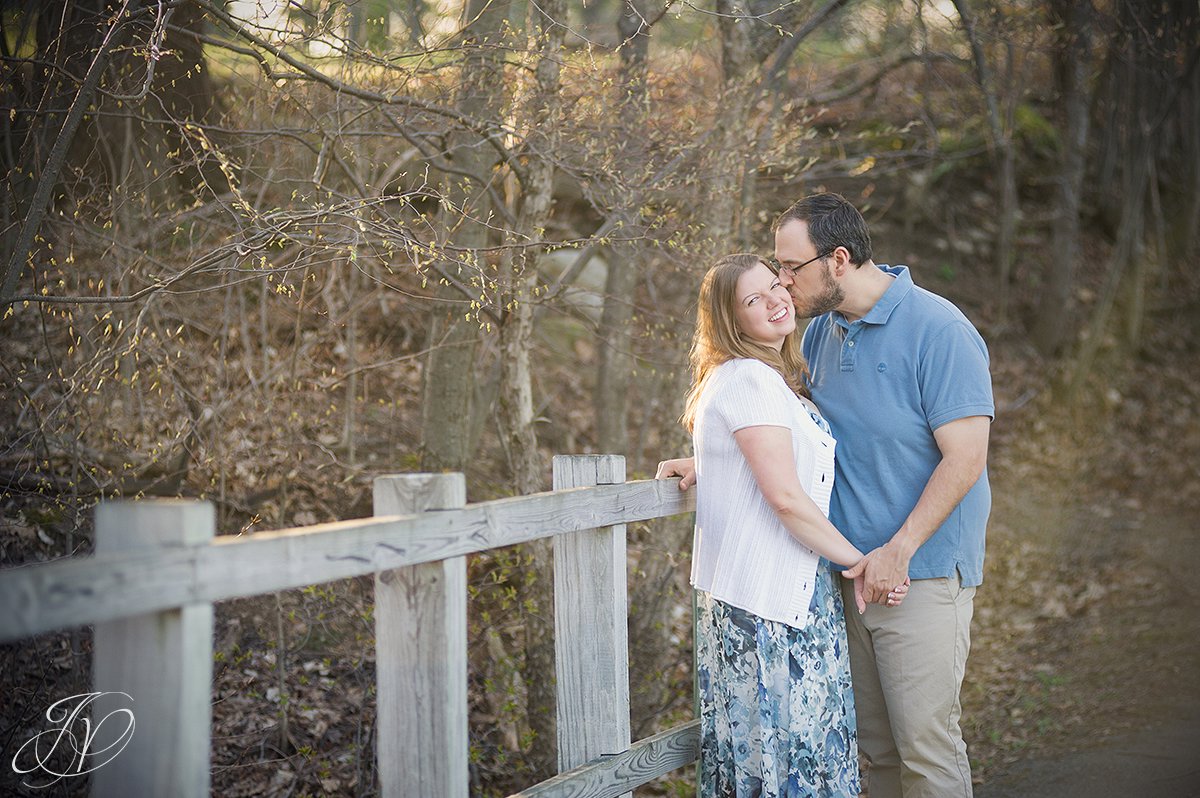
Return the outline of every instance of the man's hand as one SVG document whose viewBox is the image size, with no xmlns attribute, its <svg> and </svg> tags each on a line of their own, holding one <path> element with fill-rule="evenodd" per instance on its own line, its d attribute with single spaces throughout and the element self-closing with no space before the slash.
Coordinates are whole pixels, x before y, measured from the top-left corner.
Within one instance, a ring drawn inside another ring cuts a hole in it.
<svg viewBox="0 0 1200 798">
<path fill-rule="evenodd" d="M 681 491 L 687 491 L 696 481 L 695 461 L 694 457 L 675 459 L 660 462 L 655 475 L 655 479 L 665 479 L 678 476 L 682 478 L 678 486 Z"/>
<path fill-rule="evenodd" d="M 912 555 L 903 551 L 900 545 L 893 541 L 870 552 L 853 567 L 843 572 L 843 577 L 856 580 L 856 598 L 858 593 L 858 579 L 862 578 L 862 602 L 893 606 L 898 605 L 907 591 L 906 587 L 910 582 L 908 574 L 908 565 Z M 899 591 L 902 586 L 905 590 Z"/>
</svg>

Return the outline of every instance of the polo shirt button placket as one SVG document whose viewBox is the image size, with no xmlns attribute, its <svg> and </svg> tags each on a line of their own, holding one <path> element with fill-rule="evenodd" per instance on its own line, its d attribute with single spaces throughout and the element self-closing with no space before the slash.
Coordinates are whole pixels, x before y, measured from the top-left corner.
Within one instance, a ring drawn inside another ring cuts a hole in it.
<svg viewBox="0 0 1200 798">
<path fill-rule="evenodd" d="M 841 349 L 841 361 L 840 366 L 842 372 L 850 372 L 854 371 L 856 356 L 856 338 L 858 333 L 858 329 L 852 328 L 845 342 Z"/>
</svg>

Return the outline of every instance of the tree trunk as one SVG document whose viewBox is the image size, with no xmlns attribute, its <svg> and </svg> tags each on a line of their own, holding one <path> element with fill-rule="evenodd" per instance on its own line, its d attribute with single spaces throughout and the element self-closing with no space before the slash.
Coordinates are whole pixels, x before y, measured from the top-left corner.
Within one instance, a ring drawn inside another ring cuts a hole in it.
<svg viewBox="0 0 1200 798">
<path fill-rule="evenodd" d="M 628 454 L 629 442 L 627 422 L 630 381 L 633 367 L 631 324 L 638 275 L 643 267 L 644 249 L 634 239 L 640 232 L 638 208 L 641 204 L 641 192 L 634 190 L 624 194 L 627 206 L 618 212 L 619 221 L 615 234 L 620 241 L 614 242 L 606 280 L 604 304 L 599 333 L 600 342 L 597 384 L 594 401 L 598 451 L 607 454 Z M 624 168 L 623 183 L 631 187 L 638 184 L 637 173 L 645 162 L 641 138 L 630 134 L 641 127 L 649 102 L 646 90 L 649 36 L 647 22 L 648 0 L 625 0 L 618 17 L 618 32 L 621 42 L 621 67 L 620 130 L 628 132 L 622 142 L 616 163 Z"/>
<path fill-rule="evenodd" d="M 733 250 L 733 237 L 742 225 L 741 180 L 746 168 L 747 150 L 746 142 L 750 88 L 753 84 L 755 62 L 751 55 L 747 0 L 716 0 L 722 59 L 722 84 L 716 123 L 718 131 L 712 153 L 711 201 L 707 215 L 708 245 L 702 254 L 706 261 L 719 254 Z"/>
<path fill-rule="evenodd" d="M 156 157 L 171 158 L 176 168 L 175 194 L 190 202 L 222 195 L 230 190 L 230 174 L 223 171 L 217 158 L 197 160 L 184 157 L 194 143 L 188 141 L 183 129 L 183 121 L 212 125 L 217 123 L 225 107 L 206 62 L 204 48 L 198 35 L 204 32 L 206 21 L 204 10 L 189 2 L 175 9 L 171 24 L 189 33 L 169 31 L 165 43 L 178 53 L 178 58 L 164 58 L 159 61 L 156 79 L 156 92 L 168 114 L 168 118 L 178 122 L 162 130 L 162 142 L 156 142 Z M 203 135 L 210 144 L 217 147 L 227 146 L 224 134 L 209 128 Z M 172 151 L 182 154 L 172 157 L 165 154 Z"/>
<path fill-rule="evenodd" d="M 563 43 L 565 10 L 561 0 L 540 5 L 537 51 L 536 82 L 521 111 L 527 131 L 526 147 L 530 159 L 520 197 L 515 236 L 511 236 L 503 323 L 501 327 L 501 375 L 500 402 L 514 489 L 523 494 L 542 490 L 545 480 L 545 469 L 538 450 L 534 421 L 530 364 L 534 312 L 538 279 L 537 256 L 540 248 L 529 246 L 533 242 L 544 239 L 553 200 L 554 154 L 557 147 L 561 117 L 558 56 Z"/>
<path fill-rule="evenodd" d="M 1194 138 L 1197 131 L 1177 124 L 1185 117 L 1186 109 L 1180 102 L 1200 74 L 1200 48 L 1195 47 L 1200 17 L 1194 4 L 1128 4 L 1121 7 L 1123 26 L 1129 41 L 1122 64 L 1126 74 L 1124 83 L 1130 144 L 1125 149 L 1128 167 L 1134 169 L 1144 185 L 1126 202 L 1123 218 L 1130 216 L 1137 237 L 1132 242 L 1132 271 L 1130 283 L 1123 292 L 1124 310 L 1121 340 L 1125 357 L 1133 357 L 1140 348 L 1155 266 L 1164 269 L 1169 261 L 1162 250 L 1153 262 L 1145 256 L 1147 197 L 1154 203 L 1159 198 L 1158 185 L 1165 173 L 1173 170 L 1186 171 L 1184 137 Z"/>
<path fill-rule="evenodd" d="M 1177 251 L 1181 262 L 1193 262 L 1200 257 L 1200 137 L 1192 136 L 1184 147 L 1191 167 L 1191 187 L 1187 194 L 1191 198 L 1185 202 L 1180 224 L 1175 227 L 1179 230 Z M 1200 81 L 1193 81 L 1186 99 L 1187 107 L 1189 111 L 1183 128 L 1194 131 L 1200 130 Z"/>
<path fill-rule="evenodd" d="M 404 22 L 409 45 L 415 49 L 420 47 L 422 38 L 426 34 L 422 19 L 426 4 L 425 0 L 402 0 L 399 12 Z"/>
<path fill-rule="evenodd" d="M 41 169 L 39 178 L 31 194 L 25 216 L 12 244 L 0 275 L 0 306 L 6 305 L 14 294 L 19 277 L 32 254 L 31 249 L 49 207 L 62 170 L 66 163 L 80 125 L 114 53 L 130 37 L 132 26 L 130 18 L 141 11 L 141 1 L 132 0 L 124 13 L 112 20 L 111 27 L 104 33 L 78 90 L 70 101 L 70 105 Z"/>
<path fill-rule="evenodd" d="M 1009 41 L 1006 45 L 1006 100 L 1004 121 L 997 144 L 1001 170 L 1001 214 L 995 254 L 999 294 L 998 320 L 1002 325 L 1007 322 L 1009 313 L 1013 263 L 1015 259 L 1015 245 L 1018 219 L 1020 212 L 1016 172 L 1016 152 L 1013 140 L 1016 107 L 1018 100 L 1015 76 L 1015 56 L 1013 44 Z"/>
<path fill-rule="evenodd" d="M 1060 45 L 1054 49 L 1060 85 L 1060 102 L 1063 112 L 1061 122 L 1063 149 L 1062 165 L 1056 181 L 1057 213 L 1054 223 L 1051 250 L 1055 255 L 1046 274 L 1032 334 L 1034 345 L 1045 355 L 1054 355 L 1062 348 L 1069 330 L 1076 268 L 1080 253 L 1080 214 L 1090 120 L 1091 89 L 1089 84 L 1092 20 L 1090 4 L 1056 0 L 1054 12 L 1060 34 Z"/>
<path fill-rule="evenodd" d="M 529 160 L 523 184 L 515 233 L 507 256 L 507 287 L 501 331 L 501 382 L 499 394 L 503 440 L 510 463 L 513 485 L 519 495 L 543 490 L 546 469 L 539 451 L 535 423 L 530 364 L 535 293 L 538 282 L 537 249 L 528 245 L 544 238 L 551 211 L 554 170 L 553 154 L 557 151 L 561 121 L 560 69 L 559 60 L 565 32 L 566 0 L 550 0 L 539 4 L 537 15 L 535 85 L 531 88 L 520 112 L 519 119 L 527 132 L 525 145 Z M 541 540 L 526 546 L 529 563 L 526 575 L 525 676 L 528 699 L 527 711 L 533 739 L 529 759 L 533 772 L 530 777 L 540 780 L 551 776 L 557 769 L 557 735 L 554 676 L 553 549 L 551 540 Z"/>
<path fill-rule="evenodd" d="M 998 316 L 1002 322 L 1007 316 L 1016 221 L 1019 212 L 1011 125 L 1007 127 L 1001 117 L 998 98 L 990 66 L 976 30 L 974 19 L 966 0 L 953 0 L 971 49 L 976 78 L 985 99 L 993 160 L 1000 170 L 1001 186 L 1001 207 L 995 254 L 999 303 Z M 1012 52 L 1010 47 L 1009 56 L 1011 69 Z"/>
<path fill-rule="evenodd" d="M 637 277 L 642 266 L 643 251 L 635 242 L 621 242 L 613 245 L 605 287 L 605 296 L 599 331 L 598 375 L 594 401 L 597 430 L 597 449 L 600 453 L 629 455 L 628 415 L 629 395 L 633 365 L 631 320 L 633 316 Z M 621 236 L 630 235 L 637 227 L 631 211 L 623 215 L 623 223 L 616 233 Z"/>
<path fill-rule="evenodd" d="M 1083 386 L 1107 337 L 1106 333 L 1119 288 L 1129 267 L 1140 251 L 1140 238 L 1143 233 L 1144 203 L 1149 157 L 1148 148 L 1144 144 L 1133 151 L 1123 187 L 1125 198 L 1117 241 L 1110 262 L 1103 290 L 1088 326 L 1088 333 L 1073 368 L 1068 389 L 1068 400 L 1072 401 L 1080 397 Z"/>
<path fill-rule="evenodd" d="M 1110 57 L 1121 65 L 1114 71 L 1113 104 L 1124 124 L 1114 125 L 1113 140 L 1124 154 L 1121 189 L 1118 195 L 1121 199 L 1118 235 L 1103 290 L 1088 326 L 1088 333 L 1072 371 L 1068 392 L 1068 400 L 1077 399 L 1108 336 L 1110 320 L 1120 288 L 1130 267 L 1134 265 L 1133 299 L 1128 305 L 1123 333 L 1128 337 L 1129 331 L 1139 327 L 1143 303 L 1138 294 L 1145 273 L 1137 263 L 1141 256 L 1148 182 L 1154 171 L 1155 142 L 1152 136 L 1151 120 L 1156 118 L 1160 101 L 1148 96 L 1145 42 L 1138 41 L 1145 30 L 1141 20 L 1132 20 L 1133 10 L 1123 8 L 1127 37 L 1110 51 Z"/>
<path fill-rule="evenodd" d="M 472 449 L 473 394 L 478 373 L 477 350 L 480 323 L 470 315 L 468 302 L 456 288 L 440 284 L 436 295 L 443 305 L 431 317 L 428 358 L 425 366 L 422 411 L 422 439 L 421 468 L 428 471 L 464 470 Z M 466 51 L 457 105 L 460 109 L 481 119 L 499 119 L 504 92 L 503 49 L 497 46 L 507 18 L 509 2 L 471 0 L 464 9 L 463 22 L 472 22 L 462 43 Z M 490 230 L 483 222 L 488 219 L 491 203 L 485 184 L 490 178 L 496 161 L 492 148 L 480 146 L 479 135 L 462 130 L 451 133 L 449 158 L 456 167 L 478 178 L 478 183 L 458 175 L 447 175 L 442 186 L 447 200 L 442 209 L 442 229 L 453 235 L 456 245 L 466 252 L 488 246 Z M 468 283 L 468 269 L 483 271 L 488 267 L 480 256 L 466 256 L 457 261 L 443 263 L 444 270 Z"/>
</svg>

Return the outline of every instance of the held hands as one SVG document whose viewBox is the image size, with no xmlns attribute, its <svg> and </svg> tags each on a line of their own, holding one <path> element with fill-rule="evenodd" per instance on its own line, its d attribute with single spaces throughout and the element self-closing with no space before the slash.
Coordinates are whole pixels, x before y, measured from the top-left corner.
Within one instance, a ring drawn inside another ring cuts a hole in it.
<svg viewBox="0 0 1200 798">
<path fill-rule="evenodd" d="M 865 613 L 867 603 L 876 603 L 883 606 L 896 607 L 902 603 L 908 592 L 911 581 L 907 573 L 908 558 L 901 556 L 886 545 L 870 552 L 854 566 L 842 572 L 843 576 L 854 581 L 854 594 L 859 614 Z"/>
<path fill-rule="evenodd" d="M 693 456 L 686 458 L 674 459 L 660 462 L 655 475 L 655 479 L 666 479 L 672 477 L 682 477 L 677 487 L 682 491 L 687 491 L 696 481 L 695 461 Z"/>
<path fill-rule="evenodd" d="M 888 592 L 886 602 L 886 606 L 893 607 L 899 606 L 907 595 L 911 582 L 910 578 L 906 576 L 904 582 L 898 585 Z"/>
</svg>

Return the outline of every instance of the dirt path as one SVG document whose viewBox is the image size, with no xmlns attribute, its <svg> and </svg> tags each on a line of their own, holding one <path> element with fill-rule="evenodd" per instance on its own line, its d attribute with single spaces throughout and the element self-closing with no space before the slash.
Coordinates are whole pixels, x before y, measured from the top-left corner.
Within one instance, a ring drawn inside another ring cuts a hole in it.
<svg viewBox="0 0 1200 798">
<path fill-rule="evenodd" d="M 1200 503 L 1195 500 L 1195 480 L 1179 485 L 1179 467 L 1195 470 L 1194 434 L 1180 436 L 1171 460 L 1155 462 L 1153 447 L 1137 451 L 1122 433 L 1086 436 L 1042 430 L 1038 441 L 1014 442 L 994 480 L 997 498 L 989 537 L 988 572 L 977 602 L 973 649 L 964 691 L 965 727 L 981 798 L 1088 796 L 1200 796 Z M 1159 467 L 1172 469 L 1171 479 L 1156 480 Z"/>
<path fill-rule="evenodd" d="M 1029 678 L 1018 680 L 1019 690 L 1008 692 L 1010 721 L 1025 734 L 1006 758 L 991 765 L 977 791 L 979 798 L 1096 797 L 1140 795 L 1168 798 L 1200 796 L 1200 594 L 1200 542 L 1196 517 L 1167 507 L 1157 512 L 1139 510 L 1098 518 L 1096 525 L 1084 523 L 1058 542 L 1047 540 L 1047 553 L 1058 547 L 1057 561 L 1094 575 L 1078 590 L 1037 588 L 1045 596 L 1041 616 L 1013 648 L 1028 664 L 1012 663 Z"/>
<path fill-rule="evenodd" d="M 1195 798 L 1200 795 L 1200 704 L 1190 703 L 1169 707 L 1161 721 L 1135 733 L 1122 735 L 1084 750 L 1019 763 L 1003 774 L 976 788 L 975 798 L 1127 798 L 1132 795 L 1153 798 Z"/>
</svg>

